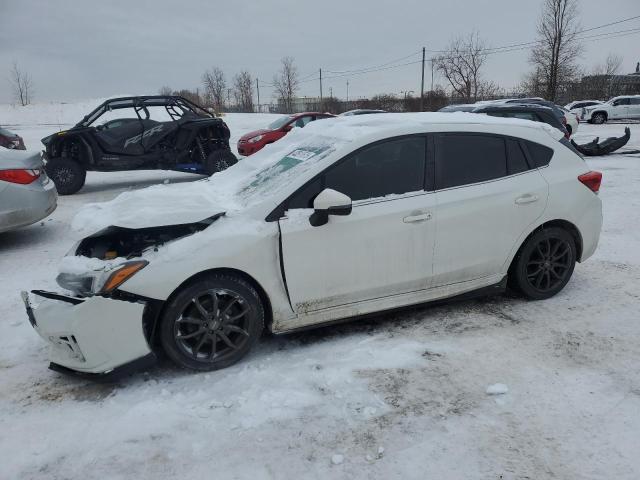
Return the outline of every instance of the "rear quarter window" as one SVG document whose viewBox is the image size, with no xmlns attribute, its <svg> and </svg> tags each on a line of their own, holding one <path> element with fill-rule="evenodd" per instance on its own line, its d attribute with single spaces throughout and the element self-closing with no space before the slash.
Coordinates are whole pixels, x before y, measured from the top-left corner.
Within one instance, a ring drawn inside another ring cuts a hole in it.
<svg viewBox="0 0 640 480">
<path fill-rule="evenodd" d="M 554 154 L 554 150 L 548 147 L 531 141 L 525 140 L 524 143 L 525 147 L 528 152 L 531 163 L 532 161 L 532 166 L 539 168 L 547 166 L 550 162 Z"/>
</svg>

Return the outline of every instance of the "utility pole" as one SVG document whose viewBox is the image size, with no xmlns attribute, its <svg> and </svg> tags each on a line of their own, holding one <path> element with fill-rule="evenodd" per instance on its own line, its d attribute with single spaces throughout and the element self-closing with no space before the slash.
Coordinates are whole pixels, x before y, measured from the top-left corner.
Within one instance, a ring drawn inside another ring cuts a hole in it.
<svg viewBox="0 0 640 480">
<path fill-rule="evenodd" d="M 319 77 L 320 95 L 320 110 L 322 111 L 323 98 L 322 85 L 322 70 L 320 67 L 319 72 Z"/>
<path fill-rule="evenodd" d="M 330 99 L 333 97 L 332 88 L 331 86 L 330 89 Z"/>
<path fill-rule="evenodd" d="M 255 113 L 259 113 L 260 109 L 260 98 L 259 85 L 259 81 L 258 77 L 256 77 L 256 81 L 257 97 L 257 112 Z"/>
<path fill-rule="evenodd" d="M 431 90 L 433 93 L 434 85 L 434 59 L 433 57 L 430 59 L 431 63 Z"/>
<path fill-rule="evenodd" d="M 349 82 L 347 79 L 346 84 L 346 102 L 350 101 L 349 100 Z"/>
<path fill-rule="evenodd" d="M 420 111 L 424 111 L 424 81 L 425 59 L 425 55 L 426 51 L 425 47 L 423 47 L 422 52 L 422 71 L 421 90 Z"/>
</svg>

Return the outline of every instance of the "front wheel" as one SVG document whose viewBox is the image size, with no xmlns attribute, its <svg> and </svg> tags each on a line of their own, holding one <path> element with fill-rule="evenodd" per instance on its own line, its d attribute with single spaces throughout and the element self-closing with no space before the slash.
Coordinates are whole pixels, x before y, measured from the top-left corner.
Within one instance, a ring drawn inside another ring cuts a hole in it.
<svg viewBox="0 0 640 480">
<path fill-rule="evenodd" d="M 562 290 L 569 280 L 574 270 L 576 259 L 576 248 L 575 241 L 572 235 L 562 228 L 554 227 L 540 230 L 530 236 L 522 247 L 515 260 L 509 275 L 510 284 L 522 293 L 527 298 L 536 300 L 550 298 Z"/>
<path fill-rule="evenodd" d="M 162 317 L 160 327 L 160 341 L 167 355 L 180 366 L 198 371 L 209 371 L 227 367 L 235 363 L 245 356 L 259 339 L 264 326 L 264 309 L 257 291 L 242 278 L 224 274 L 212 274 L 185 287 L 169 302 Z"/>
<path fill-rule="evenodd" d="M 205 168 L 208 174 L 211 175 L 225 170 L 239 161 L 235 156 L 230 150 L 225 149 L 221 149 L 212 152 L 207 158 L 205 164 Z"/>
<path fill-rule="evenodd" d="M 67 158 L 53 158 L 47 162 L 45 169 L 47 174 L 55 184 L 57 190 L 60 195 L 70 195 L 76 193 L 84 186 L 86 178 L 86 169 L 81 165 L 75 161 Z"/>
<path fill-rule="evenodd" d="M 607 119 L 605 114 L 601 113 L 595 113 L 592 118 L 592 122 L 595 124 L 601 124 L 605 123 Z"/>
</svg>

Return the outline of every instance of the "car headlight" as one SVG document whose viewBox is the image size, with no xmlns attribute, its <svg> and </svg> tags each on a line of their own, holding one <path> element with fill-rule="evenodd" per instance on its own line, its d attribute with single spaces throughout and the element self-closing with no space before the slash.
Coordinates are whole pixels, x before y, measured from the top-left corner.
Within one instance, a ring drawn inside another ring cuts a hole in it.
<svg viewBox="0 0 640 480">
<path fill-rule="evenodd" d="M 94 288 L 99 287 L 99 289 L 96 293 L 102 294 L 111 292 L 118 287 L 148 264 L 147 260 L 141 260 L 139 261 L 133 261 L 127 262 L 113 269 L 106 272 L 103 277 L 106 277 L 102 285 L 98 285 L 94 284 Z"/>
<path fill-rule="evenodd" d="M 251 138 L 247 141 L 250 143 L 255 143 L 259 141 L 263 138 L 264 138 L 264 135 L 261 134 Z"/>
<path fill-rule="evenodd" d="M 56 279 L 57 283 L 63 288 L 71 291 L 80 296 L 90 296 L 98 294 L 109 294 L 125 282 L 148 264 L 147 260 L 138 260 L 125 262 L 105 271 L 96 271 L 80 274 L 64 272 L 59 274 Z"/>
</svg>

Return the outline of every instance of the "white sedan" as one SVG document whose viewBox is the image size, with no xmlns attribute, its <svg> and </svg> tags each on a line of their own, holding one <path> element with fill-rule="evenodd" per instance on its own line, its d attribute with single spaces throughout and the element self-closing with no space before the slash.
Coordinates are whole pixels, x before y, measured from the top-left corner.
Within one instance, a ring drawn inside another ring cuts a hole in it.
<svg viewBox="0 0 640 480">
<path fill-rule="evenodd" d="M 114 375 L 152 363 L 160 348 L 177 364 L 194 370 L 211 370 L 231 365 L 247 354 L 265 328 L 274 333 L 289 332 L 363 315 L 473 292 L 502 292 L 508 284 L 528 299 L 545 299 L 560 292 L 570 279 L 576 262 L 586 261 L 595 251 L 601 229 L 600 172 L 592 172 L 559 131 L 541 123 L 468 114 L 385 114 L 337 118 L 309 125 L 207 180 L 188 185 L 163 185 L 124 194 L 109 203 L 86 206 L 73 223 L 89 233 L 62 262 L 57 282 L 70 293 L 35 292 L 23 295 L 31 324 L 51 346 L 51 369 L 97 375 Z"/>
</svg>

